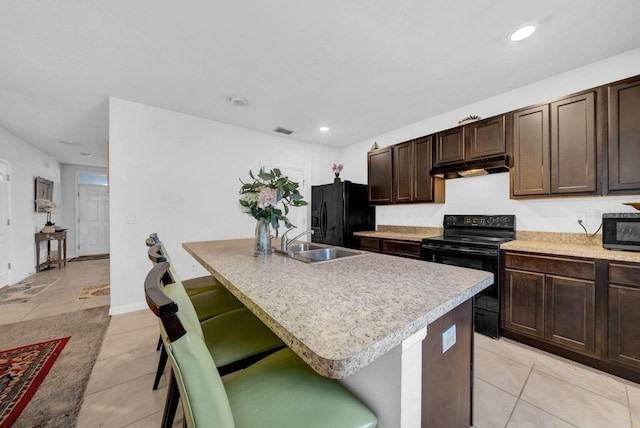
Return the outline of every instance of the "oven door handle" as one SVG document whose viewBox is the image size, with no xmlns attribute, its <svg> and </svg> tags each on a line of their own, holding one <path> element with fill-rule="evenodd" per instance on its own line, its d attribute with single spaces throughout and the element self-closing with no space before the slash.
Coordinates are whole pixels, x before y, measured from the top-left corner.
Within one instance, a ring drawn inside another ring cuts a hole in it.
<svg viewBox="0 0 640 428">
<path fill-rule="evenodd" d="M 499 249 L 493 250 L 480 250 L 460 248 L 442 247 L 435 247 L 427 246 L 423 245 L 422 247 L 424 250 L 436 252 L 444 252 L 452 254 L 460 253 L 464 254 L 468 254 L 486 256 L 490 256 L 497 257 L 499 254 Z"/>
</svg>

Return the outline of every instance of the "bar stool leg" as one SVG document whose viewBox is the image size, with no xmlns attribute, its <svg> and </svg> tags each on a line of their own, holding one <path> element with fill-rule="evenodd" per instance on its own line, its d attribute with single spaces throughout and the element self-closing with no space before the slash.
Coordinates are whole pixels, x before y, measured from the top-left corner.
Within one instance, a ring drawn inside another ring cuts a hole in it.
<svg viewBox="0 0 640 428">
<path fill-rule="evenodd" d="M 161 353 L 154 382 L 153 387 L 154 391 L 158 389 L 158 385 L 163 373 L 166 366 L 168 356 L 165 348 L 163 344 L 161 348 Z"/>
<path fill-rule="evenodd" d="M 180 396 L 180 395 L 176 379 L 172 369 L 170 382 L 166 400 L 162 423 L 161 428 L 171 428 L 173 424 Z"/>
</svg>

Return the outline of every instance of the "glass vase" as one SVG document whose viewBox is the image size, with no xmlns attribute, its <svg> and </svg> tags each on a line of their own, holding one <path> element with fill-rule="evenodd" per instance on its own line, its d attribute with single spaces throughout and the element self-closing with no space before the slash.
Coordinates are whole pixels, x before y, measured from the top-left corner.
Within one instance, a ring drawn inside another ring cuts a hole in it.
<svg viewBox="0 0 640 428">
<path fill-rule="evenodd" d="M 254 256 L 267 256 L 272 254 L 271 238 L 270 233 L 270 223 L 258 219 L 255 232 Z"/>
</svg>

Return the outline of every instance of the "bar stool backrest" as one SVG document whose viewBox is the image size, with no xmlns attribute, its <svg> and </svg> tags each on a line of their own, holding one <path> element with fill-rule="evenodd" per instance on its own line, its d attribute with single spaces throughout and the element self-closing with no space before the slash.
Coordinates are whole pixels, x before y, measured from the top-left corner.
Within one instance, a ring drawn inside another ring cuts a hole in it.
<svg viewBox="0 0 640 428">
<path fill-rule="evenodd" d="M 165 281 L 161 284 L 164 286 L 163 291 L 166 295 L 176 303 L 180 309 L 182 322 L 186 324 L 204 340 L 204 334 L 196 311 L 184 287 L 171 270 L 170 264 L 162 254 L 160 245 L 154 245 L 148 249 L 148 256 L 157 266 L 164 263 L 167 267 L 167 272 L 165 272 Z"/>
<path fill-rule="evenodd" d="M 145 295 L 149 308 L 160 318 L 161 334 L 178 386 L 183 403 L 184 415 L 187 426 L 191 428 L 208 427 L 234 428 L 235 424 L 224 386 L 213 359 L 202 338 L 188 324 L 182 322 L 179 306 L 165 292 L 170 284 L 169 265 L 166 261 L 154 266 L 147 276 L 145 282 Z"/>
</svg>

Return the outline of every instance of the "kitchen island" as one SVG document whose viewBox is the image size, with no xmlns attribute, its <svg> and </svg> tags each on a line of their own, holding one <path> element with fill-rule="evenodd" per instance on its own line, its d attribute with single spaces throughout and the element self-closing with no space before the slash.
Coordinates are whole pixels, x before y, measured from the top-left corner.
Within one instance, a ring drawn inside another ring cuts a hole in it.
<svg viewBox="0 0 640 428">
<path fill-rule="evenodd" d="M 492 284 L 493 277 L 491 273 L 365 252 L 355 256 L 321 263 L 308 264 L 277 254 L 266 257 L 252 257 L 253 239 L 184 243 L 183 247 L 284 341 L 288 346 L 321 375 L 339 379 L 366 403 L 378 416 L 381 427 L 421 427 L 423 399 L 440 386 L 422 384 L 423 356 L 423 342 L 430 324 L 467 302 L 477 293 Z"/>
</svg>

